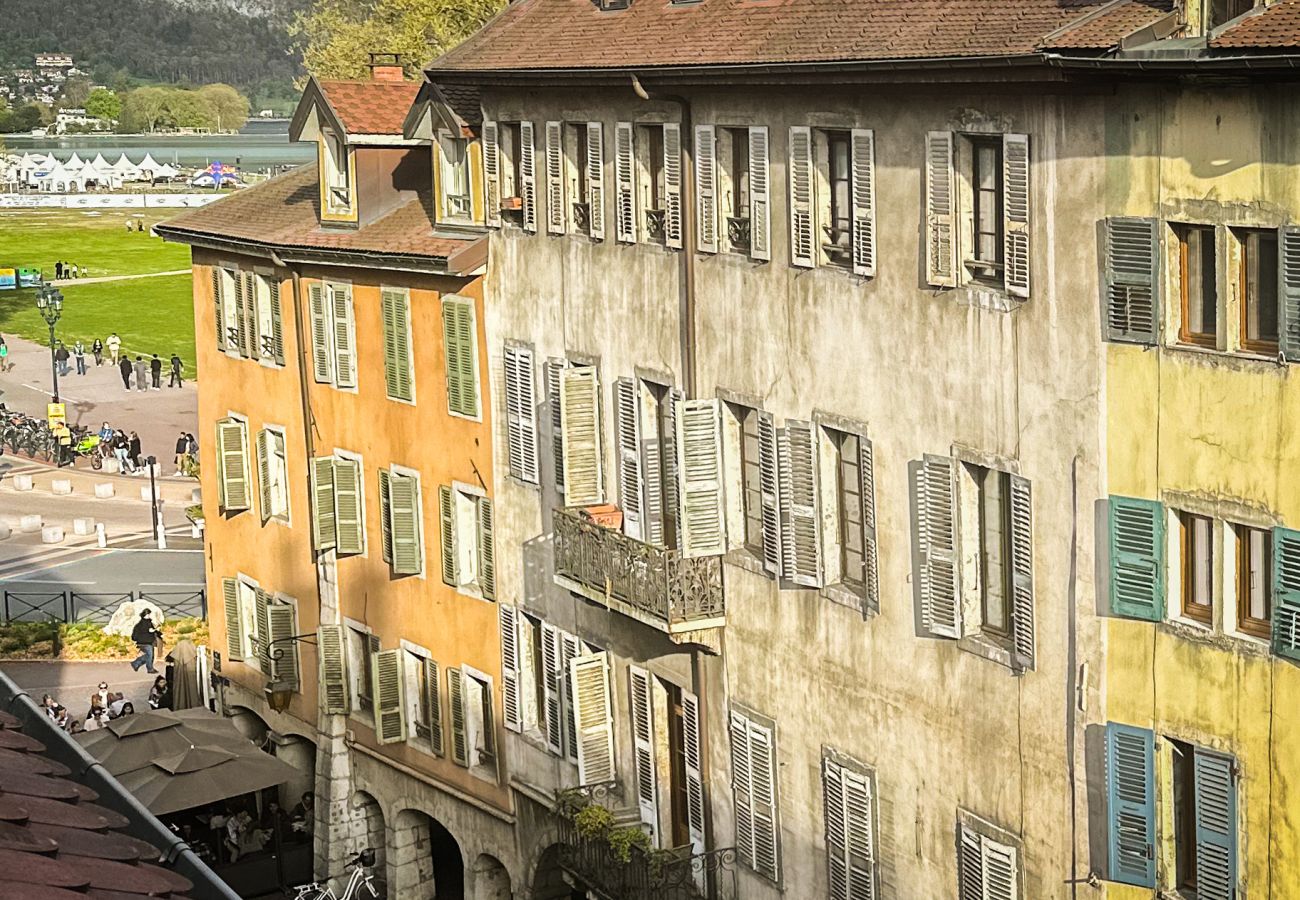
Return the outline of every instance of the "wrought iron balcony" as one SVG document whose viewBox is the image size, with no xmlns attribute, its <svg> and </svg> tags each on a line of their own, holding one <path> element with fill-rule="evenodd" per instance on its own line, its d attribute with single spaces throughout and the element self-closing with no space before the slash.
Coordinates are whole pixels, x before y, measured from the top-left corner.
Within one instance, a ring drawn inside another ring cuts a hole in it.
<svg viewBox="0 0 1300 900">
<path fill-rule="evenodd" d="M 555 509 L 553 519 L 556 583 L 672 635 L 721 627 L 726 622 L 721 557 L 683 557 L 679 551 L 646 543 L 586 519 L 575 509 Z"/>
</svg>

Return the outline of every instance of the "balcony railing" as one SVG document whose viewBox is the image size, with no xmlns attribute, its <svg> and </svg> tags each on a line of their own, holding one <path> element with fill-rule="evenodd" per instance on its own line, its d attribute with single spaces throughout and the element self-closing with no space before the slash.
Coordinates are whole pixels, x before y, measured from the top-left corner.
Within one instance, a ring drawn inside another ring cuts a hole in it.
<svg viewBox="0 0 1300 900">
<path fill-rule="evenodd" d="M 605 603 L 670 634 L 723 626 L 725 611 L 721 557 L 683 557 L 679 551 L 649 544 L 586 519 L 575 509 L 556 509 L 553 516 L 556 582 L 596 602 Z"/>
</svg>

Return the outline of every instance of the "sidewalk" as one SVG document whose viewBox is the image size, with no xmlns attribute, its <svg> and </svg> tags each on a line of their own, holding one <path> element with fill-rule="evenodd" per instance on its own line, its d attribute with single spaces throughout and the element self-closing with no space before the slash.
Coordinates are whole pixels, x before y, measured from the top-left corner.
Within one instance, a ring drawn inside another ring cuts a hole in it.
<svg viewBox="0 0 1300 900">
<path fill-rule="evenodd" d="M 182 275 L 191 274 L 191 269 L 182 269 L 162 272 L 158 272 L 105 276 L 86 278 L 68 278 L 56 280 L 52 280 L 48 283 L 58 287 L 74 285 L 94 284 L 146 278 Z"/>
</svg>

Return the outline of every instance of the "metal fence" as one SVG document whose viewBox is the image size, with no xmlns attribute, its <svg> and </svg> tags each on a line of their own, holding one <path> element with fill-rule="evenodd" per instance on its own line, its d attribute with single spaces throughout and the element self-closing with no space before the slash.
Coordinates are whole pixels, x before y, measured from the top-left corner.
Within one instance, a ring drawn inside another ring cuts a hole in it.
<svg viewBox="0 0 1300 900">
<path fill-rule="evenodd" d="M 139 600 L 151 603 L 161 611 L 165 619 L 193 617 L 207 619 L 206 591 L 182 592 L 157 592 L 85 593 L 74 591 L 14 591 L 4 590 L 3 595 L 3 618 L 0 624 L 15 622 L 43 622 L 56 621 L 66 623 L 90 622 L 106 625 L 118 607 L 124 602 Z"/>
</svg>

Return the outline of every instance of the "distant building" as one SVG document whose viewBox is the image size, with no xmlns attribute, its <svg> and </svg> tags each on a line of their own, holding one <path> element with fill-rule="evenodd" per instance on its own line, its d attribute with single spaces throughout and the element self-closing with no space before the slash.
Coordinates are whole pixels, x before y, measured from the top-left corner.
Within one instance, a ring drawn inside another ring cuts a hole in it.
<svg viewBox="0 0 1300 900">
<path fill-rule="evenodd" d="M 72 56 L 68 54 L 56 53 L 35 54 L 35 64 L 38 69 L 43 69 L 48 70 L 52 69 L 63 70 L 68 70 L 74 68 L 74 62 Z"/>
</svg>

